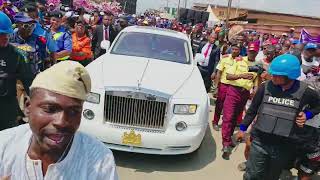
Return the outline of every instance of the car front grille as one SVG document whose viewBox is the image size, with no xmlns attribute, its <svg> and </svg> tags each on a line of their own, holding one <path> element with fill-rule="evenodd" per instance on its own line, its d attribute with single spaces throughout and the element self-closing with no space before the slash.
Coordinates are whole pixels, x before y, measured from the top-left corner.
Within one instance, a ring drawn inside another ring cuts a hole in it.
<svg viewBox="0 0 320 180">
<path fill-rule="evenodd" d="M 158 129 L 160 130 L 164 128 L 166 116 L 167 102 L 161 102 L 152 100 L 131 98 L 131 96 L 127 97 L 117 96 L 110 94 L 106 94 L 105 101 L 105 118 L 107 122 L 114 124 L 127 126 L 132 127 L 152 129 Z"/>
</svg>

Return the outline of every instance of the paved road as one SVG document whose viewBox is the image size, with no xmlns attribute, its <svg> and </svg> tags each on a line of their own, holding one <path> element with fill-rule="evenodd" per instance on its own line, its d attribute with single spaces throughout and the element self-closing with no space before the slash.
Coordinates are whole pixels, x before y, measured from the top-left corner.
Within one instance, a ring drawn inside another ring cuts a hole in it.
<svg viewBox="0 0 320 180">
<path fill-rule="evenodd" d="M 114 151 L 114 155 L 116 160 L 119 175 L 121 180 L 212 180 L 216 179 L 227 180 L 241 180 L 243 173 L 237 170 L 237 165 L 244 160 L 243 151 L 244 153 L 244 144 L 241 144 L 236 148 L 231 156 L 231 160 L 227 161 L 221 158 L 222 153 L 221 152 L 222 145 L 221 144 L 221 133 L 213 130 L 211 126 L 207 130 L 203 143 L 198 151 L 187 155 L 169 156 L 148 155 Z M 211 113 L 210 121 L 214 113 Z M 320 180 L 320 177 L 315 179 Z"/>
<path fill-rule="evenodd" d="M 148 155 L 115 151 L 114 154 L 118 168 L 118 173 L 121 180 L 176 180 L 180 179 L 187 180 L 192 180 L 227 179 L 233 179 L 231 180 L 241 179 L 242 173 L 237 170 L 237 164 L 244 160 L 243 153 L 244 146 L 241 144 L 228 162 L 221 158 L 221 133 L 213 131 L 211 126 L 207 130 L 204 140 L 199 150 L 191 154 L 174 156 L 168 156 Z M 211 112 L 210 120 L 214 114 Z"/>
</svg>

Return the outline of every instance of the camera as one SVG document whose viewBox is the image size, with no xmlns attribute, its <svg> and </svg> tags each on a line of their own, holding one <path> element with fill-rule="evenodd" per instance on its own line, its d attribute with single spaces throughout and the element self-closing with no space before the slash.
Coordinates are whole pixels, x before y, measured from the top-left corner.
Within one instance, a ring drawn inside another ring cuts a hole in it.
<svg viewBox="0 0 320 180">
<path fill-rule="evenodd" d="M 258 65 L 254 65 L 256 66 L 249 66 L 248 72 L 254 72 L 260 74 L 264 72 L 265 71 L 264 68 Z"/>
</svg>

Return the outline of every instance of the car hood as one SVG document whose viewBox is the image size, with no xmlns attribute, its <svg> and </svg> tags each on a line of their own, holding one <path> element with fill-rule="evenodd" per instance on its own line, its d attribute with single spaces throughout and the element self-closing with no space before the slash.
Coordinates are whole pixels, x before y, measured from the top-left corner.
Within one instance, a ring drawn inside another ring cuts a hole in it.
<svg viewBox="0 0 320 180">
<path fill-rule="evenodd" d="M 173 95 L 184 83 L 190 76 L 195 67 L 190 64 L 183 64 L 161 60 L 137 57 L 107 54 L 109 55 L 104 56 L 103 67 L 103 81 L 105 87 L 114 87 L 139 88 L 158 91 L 169 95 Z"/>
</svg>

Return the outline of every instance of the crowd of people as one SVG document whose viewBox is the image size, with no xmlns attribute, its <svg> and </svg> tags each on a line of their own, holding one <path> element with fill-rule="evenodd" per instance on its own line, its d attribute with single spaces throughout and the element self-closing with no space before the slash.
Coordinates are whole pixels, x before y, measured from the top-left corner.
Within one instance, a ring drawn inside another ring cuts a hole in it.
<svg viewBox="0 0 320 180">
<path fill-rule="evenodd" d="M 0 108 L 3 113 L 0 128 L 2 130 L 14 127 L 18 124 L 17 117 L 22 113 L 17 104 L 16 79 L 20 80 L 27 94 L 30 95 L 25 112 L 30 113 L 34 118 L 29 123 L 34 134 L 28 146 L 18 147 L 9 143 L 10 139 L 6 141 L 6 148 L 25 148 L 28 154 L 26 167 L 28 168 L 32 159 L 46 159 L 44 173 L 38 169 L 41 175 L 47 172 L 59 171 L 59 167 L 50 167 L 49 165 L 66 157 L 64 147 L 69 145 L 72 140 L 87 142 L 89 137 L 75 134 L 79 124 L 63 123 L 58 120 L 50 122 L 55 113 L 66 111 L 70 120 L 74 119 L 74 115 L 80 120 L 81 112 L 78 107 L 83 103 L 86 93 L 91 91 L 84 67 L 107 51 L 100 46 L 102 41 L 107 40 L 112 43 L 121 30 L 131 25 L 146 26 L 169 29 L 185 33 L 191 41 L 194 58 L 197 63 L 207 92 L 212 92 L 216 99 L 215 111 L 212 126 L 214 130 L 222 132 L 223 158 L 229 160 L 236 143 L 232 138 L 236 127 L 240 127 L 235 140 L 244 140 L 245 132 L 250 130 L 250 135 L 246 139 L 246 162 L 241 164 L 240 169 L 245 170 L 244 179 L 265 179 L 269 180 L 278 179 L 283 169 L 298 168 L 300 179 L 310 179 L 312 175 L 318 171 L 320 164 L 320 153 L 318 125 L 313 124 L 319 121 L 320 103 L 320 49 L 319 44 L 309 42 L 303 43 L 294 37 L 294 27 L 282 34 L 261 33 L 254 30 L 242 30 L 230 35 L 230 30 L 225 28 L 223 23 L 210 27 L 205 24 L 182 23 L 174 19 L 167 19 L 155 12 L 147 12 L 138 16 L 125 14 L 115 16 L 111 12 L 87 11 L 82 8 L 74 10 L 64 7 L 48 9 L 42 3 L 27 2 L 18 9 L 10 1 L 6 1 L 0 13 Z M 114 163 L 109 151 L 103 151 L 104 161 L 94 160 L 90 161 L 93 165 L 100 163 L 99 168 L 108 167 L 104 174 L 90 174 L 99 178 L 108 173 L 111 180 L 116 178 Z M 56 148 L 59 156 L 40 156 L 38 152 L 44 147 L 50 150 L 45 141 L 45 126 L 60 128 L 60 132 L 49 137 L 52 147 Z M 0 157 L 0 180 L 2 175 L 10 175 L 10 167 L 4 167 Z M 37 111 L 37 105 L 51 116 L 38 117 L 30 111 Z M 61 84 L 50 82 L 56 72 L 61 79 Z M 26 135 L 30 132 L 24 126 L 16 137 Z M 48 118 L 41 128 L 37 124 L 40 118 Z M 64 72 L 63 64 L 72 67 L 72 72 Z M 72 73 L 77 79 L 68 79 L 68 73 Z M 61 101 L 47 103 L 53 97 Z M 96 142 L 95 146 L 100 150 L 102 145 Z M 4 153 L 0 142 L 0 156 Z M 72 61 L 78 62 L 84 66 L 80 67 Z M 71 84 L 64 88 L 64 81 Z M 84 159 L 84 164 L 90 159 Z M 90 151 L 85 155 L 96 152 Z M 74 98 L 81 101 L 74 102 Z M 222 123 L 219 127 L 222 114 Z M 25 172 L 29 177 L 27 168 Z M 75 154 L 83 153 L 79 151 Z M 36 172 L 33 176 L 38 176 Z"/>
</svg>

